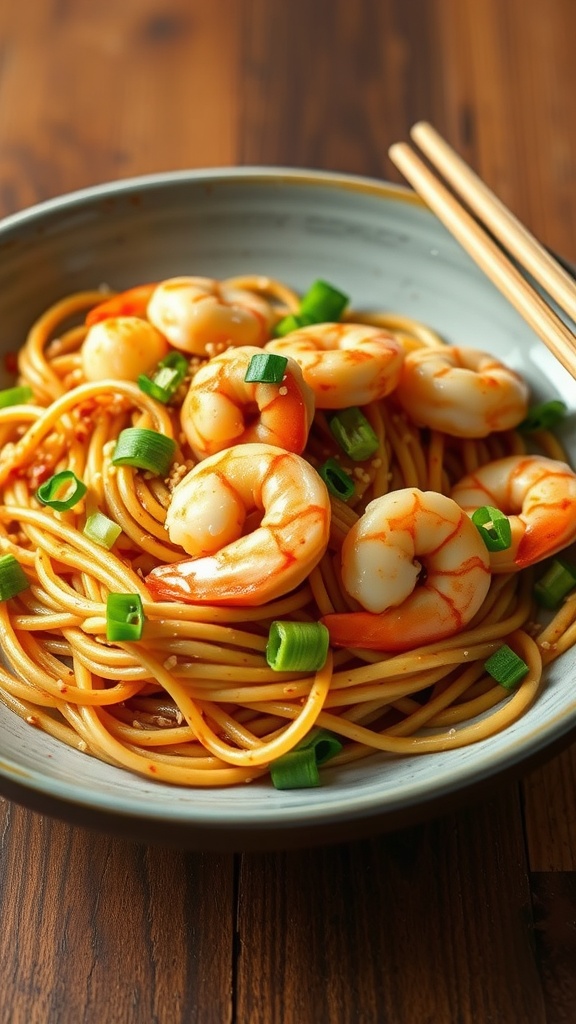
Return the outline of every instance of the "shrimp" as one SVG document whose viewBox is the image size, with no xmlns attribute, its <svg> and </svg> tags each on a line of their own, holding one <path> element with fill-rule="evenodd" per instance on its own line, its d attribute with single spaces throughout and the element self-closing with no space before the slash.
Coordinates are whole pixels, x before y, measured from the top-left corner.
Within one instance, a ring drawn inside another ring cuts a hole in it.
<svg viewBox="0 0 576 1024">
<path fill-rule="evenodd" d="M 107 379 L 136 380 L 139 375 L 149 373 L 169 351 L 168 342 L 152 325 L 145 320 L 135 316 L 119 316 L 96 321 L 89 328 L 81 348 L 81 360 L 83 373 L 86 380 L 95 381 Z"/>
<path fill-rule="evenodd" d="M 366 611 L 328 614 L 322 620 L 329 630 L 332 643 L 338 646 L 358 647 L 389 651 L 403 651 L 456 634 L 472 619 L 486 596 L 491 579 L 488 554 L 479 532 L 456 502 L 440 493 L 410 487 L 391 492 L 370 502 L 364 514 L 347 534 L 342 549 L 342 581 L 347 591 Z"/>
<path fill-rule="evenodd" d="M 404 356 L 403 347 L 394 337 L 382 328 L 346 323 L 323 323 L 298 330 L 266 344 L 266 350 L 292 356 L 301 366 L 304 378 L 314 391 L 316 407 L 326 409 L 336 409 L 365 404 L 389 395 L 397 385 Z"/>
<path fill-rule="evenodd" d="M 421 348 L 406 354 L 396 393 L 397 399 L 416 425 L 429 427 L 457 437 L 482 438 L 493 432 L 511 429 L 525 418 L 528 408 L 529 390 L 521 376 L 487 353 L 467 347 L 442 346 Z"/>
<path fill-rule="evenodd" d="M 514 572 L 556 553 L 576 539 L 576 474 L 566 463 L 542 456 L 530 455 L 513 455 L 490 462 L 460 480 L 451 491 L 452 498 L 470 515 L 477 507 L 489 505 L 497 508 L 509 517 L 512 535 L 511 547 L 502 551 L 489 552 L 492 571 L 498 573 Z"/>
<path fill-rule="evenodd" d="M 154 599 L 192 603 L 238 606 L 258 606 L 287 593 L 299 585 L 317 564 L 327 548 L 330 523 L 330 501 L 327 489 L 319 474 L 300 456 L 272 445 L 253 443 L 229 448 L 208 458 L 193 468 L 174 489 L 166 521 L 171 541 L 184 549 L 192 558 L 153 569 L 145 581 Z M 248 519 L 255 512 L 262 515 L 260 523 L 252 532 L 244 533 Z"/>
<path fill-rule="evenodd" d="M 314 395 L 304 380 L 300 368 L 294 360 L 289 358 L 281 384 L 251 383 L 244 380 L 253 355 L 261 353 L 259 347 L 244 346 L 230 349 L 206 362 L 193 377 L 181 410 L 181 426 L 196 457 L 202 459 L 234 444 L 261 442 L 275 445 L 300 454 L 304 449 L 314 414 Z"/>
<path fill-rule="evenodd" d="M 147 307 L 147 318 L 177 349 L 200 356 L 212 355 L 223 348 L 233 345 L 256 345 L 261 347 L 269 336 L 273 316 L 270 305 L 263 298 L 245 289 L 230 287 L 214 279 L 203 277 L 178 277 L 163 281 L 154 289 Z"/>
</svg>

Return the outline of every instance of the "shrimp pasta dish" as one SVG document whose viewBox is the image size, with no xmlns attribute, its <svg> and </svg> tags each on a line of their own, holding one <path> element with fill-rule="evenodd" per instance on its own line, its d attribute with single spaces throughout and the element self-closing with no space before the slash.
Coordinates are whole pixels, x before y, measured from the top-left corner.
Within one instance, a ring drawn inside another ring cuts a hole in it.
<svg viewBox="0 0 576 1024">
<path fill-rule="evenodd" d="M 554 427 L 564 412 L 561 402 L 534 404 L 523 376 L 488 353 L 467 347 L 402 314 L 354 309 L 354 299 L 319 278 L 302 295 L 284 282 L 256 274 L 222 280 L 193 276 L 139 284 L 123 292 L 97 290 L 64 297 L 38 317 L 15 357 L 15 379 L 0 394 L 0 700 L 26 722 L 84 753 L 148 778 L 183 786 L 227 786 L 267 776 L 278 789 L 318 785 L 325 761 L 336 770 L 376 752 L 399 756 L 446 750 L 484 740 L 516 721 L 538 697 L 546 666 L 576 641 L 576 565 L 566 550 L 576 538 L 576 477 Z"/>
</svg>

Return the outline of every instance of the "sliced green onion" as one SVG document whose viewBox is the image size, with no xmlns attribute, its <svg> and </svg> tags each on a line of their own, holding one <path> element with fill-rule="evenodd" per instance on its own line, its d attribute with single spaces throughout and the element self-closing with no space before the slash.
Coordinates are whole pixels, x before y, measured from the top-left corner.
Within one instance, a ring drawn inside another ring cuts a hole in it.
<svg viewBox="0 0 576 1024">
<path fill-rule="evenodd" d="M 271 779 L 276 789 L 309 788 L 320 785 L 319 768 L 342 750 L 342 743 L 334 734 L 322 729 L 314 729 L 293 750 L 272 762 L 270 769 Z"/>
<path fill-rule="evenodd" d="M 292 332 L 311 325 L 317 322 L 314 318 L 297 314 L 289 314 L 278 322 L 274 329 L 274 334 L 280 338 Z"/>
<path fill-rule="evenodd" d="M 103 547 L 111 549 L 117 539 L 122 531 L 119 525 L 100 512 L 97 511 L 88 517 L 83 532 L 86 537 Z"/>
<path fill-rule="evenodd" d="M 314 728 L 297 746 L 295 749 L 313 749 L 315 754 L 316 763 L 321 766 L 342 751 L 343 745 L 339 738 L 333 733 L 325 729 L 319 728 Z"/>
<path fill-rule="evenodd" d="M 315 322 L 333 322 L 339 320 L 349 301 L 349 297 L 330 284 L 318 278 L 311 286 L 302 298 L 299 311 L 301 315 L 314 318 Z"/>
<path fill-rule="evenodd" d="M 5 601 L 15 596 L 26 589 L 30 586 L 30 582 L 28 578 L 20 564 L 13 555 L 7 554 L 0 557 L 0 601 Z"/>
<path fill-rule="evenodd" d="M 287 357 L 272 353 L 266 353 L 253 354 L 244 378 L 245 382 L 256 383 L 281 383 L 285 373 L 288 360 Z"/>
<path fill-rule="evenodd" d="M 346 472 L 334 458 L 329 458 L 323 465 L 319 467 L 318 472 L 326 484 L 330 493 L 344 501 L 348 500 L 355 492 L 355 485 L 353 480 L 350 475 Z"/>
<path fill-rule="evenodd" d="M 504 644 L 485 662 L 484 668 L 500 685 L 509 690 L 514 689 L 529 670 L 527 665 L 508 645 Z"/>
<path fill-rule="evenodd" d="M 70 470 L 64 470 L 54 475 L 40 485 L 36 492 L 37 499 L 43 504 L 57 511 L 67 511 L 74 507 L 82 498 L 85 494 L 87 489 L 85 484 Z M 57 494 L 64 492 L 68 496 L 58 499 Z"/>
<path fill-rule="evenodd" d="M 26 404 L 33 396 L 32 388 L 25 386 L 15 386 L 0 391 L 0 408 L 4 408 L 19 404 Z"/>
<path fill-rule="evenodd" d="M 338 321 L 342 315 L 349 301 L 349 297 L 325 281 L 318 279 L 310 287 L 302 298 L 298 312 L 285 317 L 275 326 L 275 335 L 283 336 L 293 331 L 313 324 Z"/>
<path fill-rule="evenodd" d="M 377 436 L 367 419 L 358 407 L 350 407 L 340 411 L 329 420 L 330 429 L 337 442 L 348 456 L 357 462 L 367 459 L 377 451 L 379 444 Z"/>
<path fill-rule="evenodd" d="M 474 511 L 471 517 L 472 521 L 476 526 L 486 546 L 489 551 L 499 551 L 508 549 L 512 542 L 511 526 L 508 517 L 497 508 L 490 506 L 482 506 Z"/>
<path fill-rule="evenodd" d="M 567 410 L 565 403 L 559 400 L 551 400 L 535 406 L 530 409 L 526 417 L 518 426 L 518 430 L 528 433 L 543 430 L 553 429 L 566 416 Z"/>
<path fill-rule="evenodd" d="M 312 672 L 321 669 L 326 661 L 329 645 L 329 631 L 322 623 L 308 622 L 277 621 L 271 623 L 266 650 L 266 658 L 269 666 L 276 671 Z"/>
<path fill-rule="evenodd" d="M 270 774 L 272 782 L 275 788 L 280 790 L 312 788 L 320 785 L 320 776 L 313 748 L 290 751 L 270 764 Z"/>
<path fill-rule="evenodd" d="M 113 465 L 127 465 L 146 470 L 158 475 L 165 476 L 168 472 L 176 450 L 176 442 L 171 438 L 156 431 L 145 428 L 132 427 L 123 429 L 118 438 L 112 461 Z"/>
<path fill-rule="evenodd" d="M 144 623 L 144 617 L 142 601 L 138 593 L 130 594 L 110 593 L 107 598 L 106 619 L 106 637 L 108 641 L 135 641 L 141 639 Z"/>
<path fill-rule="evenodd" d="M 161 402 L 165 404 L 172 398 L 183 380 L 188 370 L 188 362 L 180 352 L 171 352 L 160 361 L 151 377 L 141 374 L 137 382 L 140 390 Z"/>
<path fill-rule="evenodd" d="M 576 566 L 561 559 L 554 559 L 545 573 L 536 584 L 534 590 L 536 599 L 540 605 L 550 609 L 558 607 L 566 595 L 576 587 Z"/>
</svg>

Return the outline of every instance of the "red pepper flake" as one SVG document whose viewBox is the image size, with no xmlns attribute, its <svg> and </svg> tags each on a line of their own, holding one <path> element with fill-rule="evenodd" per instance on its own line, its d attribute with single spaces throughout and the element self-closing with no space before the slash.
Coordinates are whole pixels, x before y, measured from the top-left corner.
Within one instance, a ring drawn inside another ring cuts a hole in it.
<svg viewBox="0 0 576 1024">
<path fill-rule="evenodd" d="M 6 371 L 11 374 L 15 374 L 18 369 L 18 358 L 16 352 L 7 352 L 4 357 L 4 366 Z"/>
<path fill-rule="evenodd" d="M 157 766 L 151 763 L 148 766 L 148 768 L 150 772 L 155 774 L 158 770 Z"/>
</svg>

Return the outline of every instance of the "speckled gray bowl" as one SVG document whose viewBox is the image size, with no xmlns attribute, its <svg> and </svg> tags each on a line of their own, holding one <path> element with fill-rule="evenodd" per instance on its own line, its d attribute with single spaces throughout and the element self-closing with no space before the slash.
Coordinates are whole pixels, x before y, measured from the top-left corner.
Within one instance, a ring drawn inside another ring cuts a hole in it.
<svg viewBox="0 0 576 1024">
<path fill-rule="evenodd" d="M 105 185 L 52 201 L 5 220 L 0 226 L 0 300 L 1 344 L 6 352 L 18 346 L 34 316 L 50 302 L 73 290 L 108 283 L 114 288 L 183 273 L 223 276 L 251 271 L 279 277 L 302 289 L 320 275 L 345 289 L 357 306 L 387 308 L 407 313 L 430 324 L 450 340 L 488 349 L 527 373 L 537 397 L 561 396 L 574 413 L 576 399 L 574 383 L 434 218 L 408 191 L 372 181 L 331 174 L 271 169 L 224 169 L 155 176 Z M 342 770 L 327 770 L 322 788 L 279 793 L 266 783 L 216 791 L 188 790 L 148 782 L 59 745 L 0 706 L 0 790 L 7 796 L 43 812 L 147 841 L 179 843 L 194 848 L 266 848 L 344 839 L 396 826 L 436 812 L 508 773 L 517 772 L 567 738 L 576 725 L 576 652 L 560 659 L 547 674 L 545 689 L 532 709 L 510 729 L 488 740 L 461 750 L 403 758 L 377 756 Z M 576 456 L 576 433 L 573 424 L 567 441 Z"/>
</svg>

